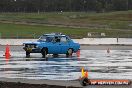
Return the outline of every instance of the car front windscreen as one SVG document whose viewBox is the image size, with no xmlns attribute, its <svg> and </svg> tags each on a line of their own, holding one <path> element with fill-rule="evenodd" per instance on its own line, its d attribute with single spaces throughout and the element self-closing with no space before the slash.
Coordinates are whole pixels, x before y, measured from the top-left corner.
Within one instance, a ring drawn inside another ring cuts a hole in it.
<svg viewBox="0 0 132 88">
<path fill-rule="evenodd" d="M 52 42 L 54 38 L 53 36 L 41 36 L 39 39 L 39 41 L 48 42 Z"/>
</svg>

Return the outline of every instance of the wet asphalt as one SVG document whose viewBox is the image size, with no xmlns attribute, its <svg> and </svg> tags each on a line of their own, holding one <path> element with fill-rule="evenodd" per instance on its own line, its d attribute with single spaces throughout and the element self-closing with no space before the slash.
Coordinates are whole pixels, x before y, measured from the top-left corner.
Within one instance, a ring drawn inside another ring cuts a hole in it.
<svg viewBox="0 0 132 88">
<path fill-rule="evenodd" d="M 85 50 L 107 50 L 109 48 L 112 50 L 132 50 L 132 45 L 81 45 L 80 49 Z M 23 46 L 19 45 L 20 46 L 16 46 L 12 45 L 14 46 L 10 46 L 11 51 L 24 51 L 23 48 Z M 4 45 L 0 45 L 0 51 L 4 51 L 6 46 Z"/>
<path fill-rule="evenodd" d="M 132 46 L 126 46 L 122 45 L 122 46 L 117 45 L 119 46 L 115 45 L 82 45 L 81 48 L 81 50 L 107 50 L 109 48 L 112 50 L 132 50 Z M 45 80 L 47 81 L 43 80 L 44 81 L 40 80 L 40 82 L 43 82 L 43 84 L 47 84 L 50 85 L 51 81 L 54 85 L 55 84 L 59 85 L 64 86 L 60 88 L 65 88 L 70 85 L 73 86 L 78 87 L 83 87 L 81 86 L 80 85 L 78 81 L 72 82 L 62 82 L 61 84 L 61 81 L 57 83 L 54 81 L 47 80 L 49 81 Z M 92 86 L 90 85 L 83 88 L 132 88 L 132 85 L 109 85 L 111 86 L 107 85 L 94 85 Z M 11 51 L 22 52 L 24 52 L 23 47 L 24 46 L 10 46 Z M 26 80 L 23 82 L 31 84 L 35 81 L 31 79 L 32 80 L 28 80 L 28 81 Z M 5 51 L 5 46 L 0 46 L 0 51 Z M 16 82 L 19 82 L 17 81 L 21 82 L 21 80 L 19 80 L 15 79 Z M 54 88 L 52 87 L 54 86 L 50 87 L 48 88 Z M 8 80 L 2 79 L 6 81 Z M 27 87 L 25 88 L 29 88 L 31 87 Z M 12 83 L 12 78 L 11 81 Z M 126 51 L 125 53 L 127 53 Z M 130 79 L 132 79 L 131 77 Z M 39 80 L 38 83 L 39 84 Z M 37 81 L 36 82 L 37 84 Z"/>
</svg>

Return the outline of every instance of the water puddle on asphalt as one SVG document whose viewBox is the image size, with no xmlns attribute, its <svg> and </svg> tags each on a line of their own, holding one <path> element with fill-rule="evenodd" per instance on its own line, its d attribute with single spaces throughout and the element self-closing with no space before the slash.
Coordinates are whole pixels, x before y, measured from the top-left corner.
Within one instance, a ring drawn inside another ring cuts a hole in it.
<svg viewBox="0 0 132 88">
<path fill-rule="evenodd" d="M 6 63 L 5 59 L 2 55 L 5 52 L 0 51 L 2 58 L 1 56 L 0 59 L 0 77 L 11 78 L 19 78 L 36 79 L 40 79 L 59 80 L 74 80 L 78 79 L 81 75 L 81 68 L 84 67 L 89 73 L 89 78 L 96 79 L 98 78 L 103 79 L 132 79 L 132 50 L 111 50 L 108 54 L 106 50 L 81 50 L 81 55 L 78 59 L 75 54 L 74 54 L 72 58 L 66 58 L 65 55 L 61 55 L 57 58 L 53 58 L 52 55 L 48 55 L 48 57 L 47 59 L 41 58 L 41 54 L 31 54 L 31 58 L 25 58 L 25 52 L 11 52 L 12 56 L 9 61 L 10 62 Z"/>
</svg>

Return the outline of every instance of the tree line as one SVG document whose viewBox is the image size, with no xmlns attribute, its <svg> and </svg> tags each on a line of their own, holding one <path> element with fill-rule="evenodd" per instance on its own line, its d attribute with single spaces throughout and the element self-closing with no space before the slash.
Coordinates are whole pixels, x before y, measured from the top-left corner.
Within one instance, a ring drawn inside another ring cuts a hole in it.
<svg viewBox="0 0 132 88">
<path fill-rule="evenodd" d="M 64 11 L 71 12 L 82 11 L 87 12 L 92 11 L 99 12 L 116 11 L 127 10 L 131 10 L 132 8 L 132 0 L 0 0 L 0 12 L 43 12 Z"/>
</svg>

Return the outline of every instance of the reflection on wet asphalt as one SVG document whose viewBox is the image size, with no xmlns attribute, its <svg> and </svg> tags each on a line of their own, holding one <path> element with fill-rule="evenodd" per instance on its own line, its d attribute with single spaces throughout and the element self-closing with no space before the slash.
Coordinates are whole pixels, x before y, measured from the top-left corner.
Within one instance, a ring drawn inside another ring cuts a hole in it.
<svg viewBox="0 0 132 88">
<path fill-rule="evenodd" d="M 48 55 L 48 57 L 47 59 L 41 58 L 41 54 L 31 54 L 31 58 L 25 58 L 25 52 L 11 52 L 12 56 L 8 63 L 6 62 L 4 57 L 2 55 L 5 52 L 0 51 L 1 55 L 0 59 L 0 77 L 13 78 L 18 78 L 37 79 L 41 79 L 60 80 L 74 80 L 78 79 L 81 75 L 81 67 L 83 67 L 83 66 L 88 70 L 89 74 L 89 78 L 98 79 L 96 78 L 106 79 L 104 78 L 111 79 L 132 79 L 132 51 L 130 50 L 111 50 L 110 53 L 107 53 L 106 50 L 81 50 L 81 55 L 78 59 L 76 56 L 76 54 L 74 54 L 72 58 L 66 58 L 65 55 L 61 55 L 57 58 L 53 58 L 52 55 Z"/>
</svg>

